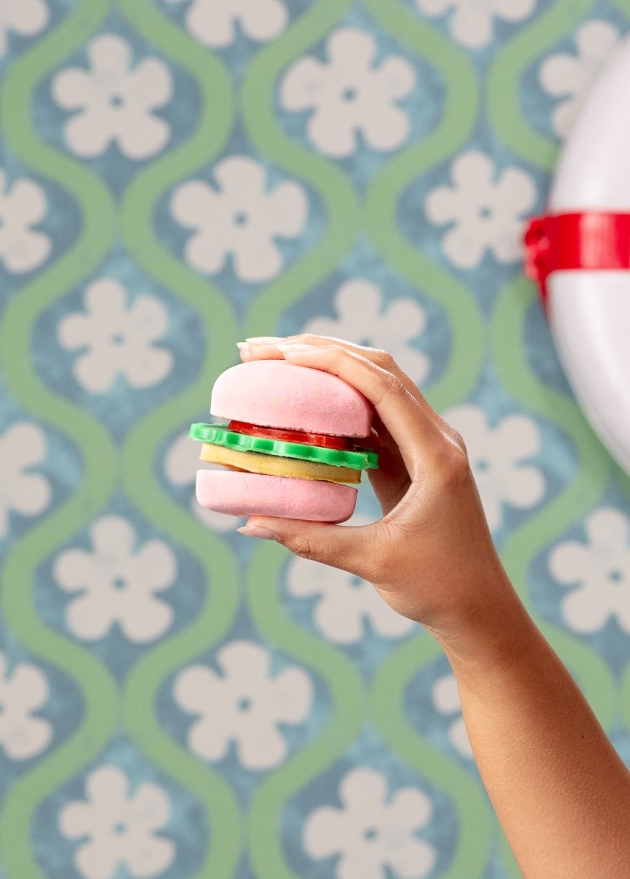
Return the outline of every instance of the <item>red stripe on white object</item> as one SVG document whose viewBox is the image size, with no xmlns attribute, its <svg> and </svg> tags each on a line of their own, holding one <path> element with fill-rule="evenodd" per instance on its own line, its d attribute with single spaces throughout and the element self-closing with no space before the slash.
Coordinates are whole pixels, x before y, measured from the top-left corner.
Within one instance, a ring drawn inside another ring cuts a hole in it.
<svg viewBox="0 0 630 879">
<path fill-rule="evenodd" d="M 550 330 L 567 377 L 588 420 L 619 464 L 630 472 L 630 267 L 628 258 L 630 230 L 630 37 L 624 38 L 611 56 L 608 64 L 586 96 L 562 152 L 548 198 L 546 216 L 531 221 L 527 244 L 529 271 L 547 295 L 545 307 Z"/>
<path fill-rule="evenodd" d="M 588 270 L 609 270 L 630 269 L 630 213 L 594 211 L 585 211 L 535 217 L 530 222 L 525 233 L 525 275 L 539 284 L 543 303 L 547 307 L 547 284 L 548 276 L 555 271 L 583 269 Z"/>
</svg>

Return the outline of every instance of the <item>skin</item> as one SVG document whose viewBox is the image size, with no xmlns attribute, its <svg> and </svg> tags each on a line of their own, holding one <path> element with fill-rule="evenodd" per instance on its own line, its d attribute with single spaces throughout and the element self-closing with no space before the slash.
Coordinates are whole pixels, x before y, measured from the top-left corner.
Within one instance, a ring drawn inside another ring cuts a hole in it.
<svg viewBox="0 0 630 879">
<path fill-rule="evenodd" d="M 457 681 L 465 722 L 479 772 L 525 879 L 630 879 L 630 777 L 575 683 L 527 613 L 501 565 L 487 525 L 461 436 L 443 421 L 387 353 L 321 337 L 297 336 L 284 339 L 259 339 L 240 344 L 242 360 L 281 359 L 338 375 L 365 395 L 375 406 L 373 441 L 380 454 L 380 468 L 368 474 L 382 508 L 383 518 L 360 528 L 252 516 L 241 532 L 256 537 L 277 540 L 297 555 L 345 570 L 371 582 L 392 609 L 422 624 L 437 639 L 448 658 Z"/>
</svg>

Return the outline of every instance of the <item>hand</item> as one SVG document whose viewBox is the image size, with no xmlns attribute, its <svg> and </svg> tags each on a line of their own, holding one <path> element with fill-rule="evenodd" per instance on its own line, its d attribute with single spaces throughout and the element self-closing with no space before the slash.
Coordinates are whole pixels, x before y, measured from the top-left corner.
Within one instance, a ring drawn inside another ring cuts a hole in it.
<svg viewBox="0 0 630 879">
<path fill-rule="evenodd" d="M 254 516 L 241 531 L 252 536 L 274 537 L 296 555 L 343 569 L 371 582 L 392 608 L 430 629 L 443 644 L 465 640 L 465 636 L 501 626 L 501 616 L 510 612 L 515 596 L 496 554 L 461 436 L 432 409 L 409 377 L 403 373 L 388 353 L 355 345 L 335 339 L 304 335 L 278 340 L 260 339 L 240 346 L 242 360 L 282 359 L 337 375 L 360 391 L 375 407 L 373 439 L 379 454 L 379 469 L 368 474 L 381 506 L 384 518 L 368 526 L 354 527 Z"/>
</svg>

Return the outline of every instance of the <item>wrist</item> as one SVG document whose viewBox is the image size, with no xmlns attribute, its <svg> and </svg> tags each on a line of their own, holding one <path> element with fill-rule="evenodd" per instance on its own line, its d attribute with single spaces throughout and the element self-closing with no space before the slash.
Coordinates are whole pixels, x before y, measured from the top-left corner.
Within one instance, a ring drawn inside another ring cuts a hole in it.
<svg viewBox="0 0 630 879">
<path fill-rule="evenodd" d="M 539 635 L 537 629 L 502 567 L 492 578 L 491 588 L 486 589 L 447 626 L 438 630 L 427 627 L 438 641 L 456 674 L 483 674 L 493 671 L 502 666 L 511 665 L 530 650 L 532 643 Z"/>
</svg>

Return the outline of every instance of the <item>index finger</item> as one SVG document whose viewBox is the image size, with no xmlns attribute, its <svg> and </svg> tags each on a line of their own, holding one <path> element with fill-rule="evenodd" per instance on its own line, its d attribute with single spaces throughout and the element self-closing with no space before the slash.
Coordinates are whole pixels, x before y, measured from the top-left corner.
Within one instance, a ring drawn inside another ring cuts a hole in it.
<svg viewBox="0 0 630 879">
<path fill-rule="evenodd" d="M 397 376 L 405 388 L 418 402 L 426 411 L 429 416 L 437 420 L 439 416 L 431 406 L 413 381 L 398 365 L 393 357 L 386 351 L 356 344 L 338 338 L 321 336 L 307 333 L 282 338 L 268 337 L 251 338 L 246 340 L 247 348 L 241 347 L 241 359 L 277 359 L 275 352 L 280 350 L 280 346 L 289 344 L 293 345 L 306 344 L 316 347 L 328 347 L 332 345 L 363 357 L 376 365 Z"/>
<path fill-rule="evenodd" d="M 412 479 L 420 476 L 426 469 L 427 462 L 435 459 L 441 450 L 444 438 L 440 430 L 421 404 L 405 387 L 399 377 L 373 363 L 360 355 L 336 345 L 316 346 L 301 344 L 282 343 L 277 346 L 287 361 L 333 374 L 352 385 L 371 402 L 396 443 L 405 464 Z"/>
</svg>

